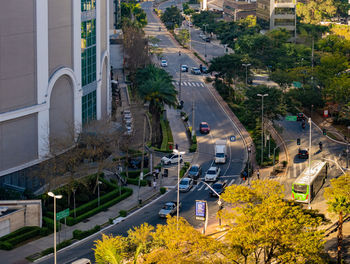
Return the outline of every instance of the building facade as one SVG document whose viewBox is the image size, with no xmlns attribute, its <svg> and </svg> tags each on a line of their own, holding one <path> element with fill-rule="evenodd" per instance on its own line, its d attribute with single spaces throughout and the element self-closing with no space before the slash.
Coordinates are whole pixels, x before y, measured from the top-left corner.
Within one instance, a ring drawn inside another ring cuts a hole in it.
<svg viewBox="0 0 350 264">
<path fill-rule="evenodd" d="M 48 158 L 54 146 L 54 142 L 61 141 L 66 148 L 72 145 L 83 126 L 91 120 L 107 117 L 111 110 L 109 75 L 109 0 L 12 0 L 2 2 L 0 10 L 0 185 L 6 184 L 14 186 L 30 187 L 25 172 L 32 166 Z"/>
<path fill-rule="evenodd" d="M 239 20 L 251 15 L 256 16 L 256 2 L 254 1 L 244 1 L 228 0 L 224 0 L 223 7 L 224 17 L 225 21 L 239 21 Z"/>
<path fill-rule="evenodd" d="M 284 28 L 288 31 L 292 32 L 294 36 L 296 25 L 296 0 L 257 0 L 257 8 L 256 12 L 257 18 L 262 20 L 266 22 L 270 30 L 280 28 Z"/>
</svg>

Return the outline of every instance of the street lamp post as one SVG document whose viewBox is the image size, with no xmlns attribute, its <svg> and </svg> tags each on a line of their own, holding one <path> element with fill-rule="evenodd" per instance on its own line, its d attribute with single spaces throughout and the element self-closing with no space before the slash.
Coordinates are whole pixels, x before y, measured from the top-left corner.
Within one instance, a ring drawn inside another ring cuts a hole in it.
<svg viewBox="0 0 350 264">
<path fill-rule="evenodd" d="M 62 195 L 54 195 L 54 193 L 52 192 L 48 192 L 48 195 L 54 198 L 54 264 L 58 263 L 57 262 L 57 258 L 56 243 L 56 199 L 61 199 L 62 197 Z"/>
<path fill-rule="evenodd" d="M 182 69 L 181 62 L 180 64 L 180 71 L 179 86 L 179 102 L 181 102 L 181 84 L 182 78 L 181 80 Z"/>
<path fill-rule="evenodd" d="M 263 141 L 264 135 L 263 137 L 264 130 L 263 121 L 263 117 L 264 101 L 264 97 L 269 95 L 267 94 L 258 94 L 256 95 L 262 98 L 262 109 L 261 126 L 261 131 L 262 129 L 261 136 L 261 166 L 263 163 L 263 143 L 264 139 Z"/>
<path fill-rule="evenodd" d="M 203 25 L 205 29 L 205 35 L 207 38 L 207 32 L 206 27 L 207 29 L 208 24 L 205 24 Z M 205 61 L 207 56 L 206 49 L 206 38 L 205 40 Z"/>
<path fill-rule="evenodd" d="M 102 185 L 102 182 L 100 181 L 98 181 L 98 187 L 97 185 L 98 189 L 98 208 L 100 205 L 100 188 L 99 187 L 101 183 Z"/>
<path fill-rule="evenodd" d="M 309 167 L 308 176 L 310 181 L 311 170 L 311 166 L 312 152 L 312 144 L 311 144 L 312 139 L 311 136 L 312 128 L 311 124 L 312 126 L 311 116 L 308 120 L 309 124 Z M 311 190 L 309 190 L 310 193 L 308 201 L 308 209 L 311 209 Z"/>
<path fill-rule="evenodd" d="M 178 178 L 177 187 L 177 230 L 178 230 L 179 214 L 179 190 L 180 174 L 180 155 L 182 155 L 186 153 L 184 152 L 180 152 L 179 150 L 175 149 L 174 148 L 173 153 L 174 153 L 178 155 L 178 170 L 177 174 Z"/>
<path fill-rule="evenodd" d="M 247 63 L 249 64 L 242 64 L 242 66 L 246 68 L 246 86 L 248 86 L 247 79 L 247 70 L 250 65 L 251 67 L 251 64 Z"/>
</svg>

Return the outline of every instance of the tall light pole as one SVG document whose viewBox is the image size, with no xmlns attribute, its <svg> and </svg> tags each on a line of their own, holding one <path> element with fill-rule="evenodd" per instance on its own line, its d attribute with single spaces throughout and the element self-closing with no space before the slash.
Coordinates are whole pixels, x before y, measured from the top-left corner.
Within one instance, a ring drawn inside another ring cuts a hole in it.
<svg viewBox="0 0 350 264">
<path fill-rule="evenodd" d="M 48 195 L 54 198 L 54 264 L 58 263 L 57 262 L 57 258 L 56 245 L 56 199 L 61 199 L 62 197 L 62 195 L 54 195 L 54 193 L 52 192 L 48 192 Z"/>
<path fill-rule="evenodd" d="M 97 185 L 98 189 L 98 208 L 100 205 L 100 187 L 99 187 L 101 183 L 102 185 L 102 182 L 100 181 L 98 181 L 98 187 Z"/>
<path fill-rule="evenodd" d="M 311 135 L 312 129 L 311 125 L 312 123 L 311 118 L 308 119 L 309 125 L 309 169 L 308 174 L 309 182 L 310 184 L 311 169 L 312 150 L 311 148 L 312 146 L 311 142 L 312 140 Z M 311 190 L 309 190 L 308 208 L 309 209 L 311 209 Z M 308 185 L 310 186 L 312 185 Z"/>
<path fill-rule="evenodd" d="M 207 33 L 206 29 L 208 25 L 209 24 L 205 24 L 203 25 L 205 29 L 205 35 L 207 39 L 207 36 L 206 31 Z M 206 60 L 207 55 L 206 50 L 206 44 L 207 42 L 205 38 L 205 62 Z"/>
<path fill-rule="evenodd" d="M 179 86 L 179 101 L 181 104 L 181 80 L 182 82 L 181 78 L 182 70 L 182 66 L 180 62 L 180 71 Z"/>
<path fill-rule="evenodd" d="M 256 95 L 262 98 L 262 109 L 261 126 L 261 131 L 262 129 L 261 136 L 261 166 L 263 163 L 263 143 L 264 139 L 263 141 L 264 135 L 263 137 L 264 129 L 263 117 L 264 101 L 264 97 L 269 95 L 267 94 L 258 94 Z"/>
<path fill-rule="evenodd" d="M 247 79 L 247 70 L 249 66 L 250 66 L 252 65 L 248 63 L 246 64 L 242 64 L 242 66 L 246 68 L 246 86 L 248 86 Z"/>
<path fill-rule="evenodd" d="M 179 150 L 175 149 L 174 148 L 173 153 L 174 153 L 178 155 L 178 170 L 177 174 L 178 178 L 177 187 L 177 230 L 178 230 L 179 214 L 179 190 L 180 174 L 180 155 L 184 155 L 186 153 L 184 152 L 180 152 Z"/>
</svg>

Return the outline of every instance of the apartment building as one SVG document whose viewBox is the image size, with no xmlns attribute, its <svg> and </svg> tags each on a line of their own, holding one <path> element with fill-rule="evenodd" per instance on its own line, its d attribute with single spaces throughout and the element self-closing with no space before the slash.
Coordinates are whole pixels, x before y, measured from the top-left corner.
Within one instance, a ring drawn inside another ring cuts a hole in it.
<svg viewBox="0 0 350 264">
<path fill-rule="evenodd" d="M 223 16 L 225 21 L 238 21 L 241 19 L 245 18 L 250 15 L 256 16 L 256 6 L 257 4 L 255 0 L 253 1 L 250 0 L 246 1 L 226 0 L 224 0 L 223 5 L 223 12 L 224 12 Z"/>
<path fill-rule="evenodd" d="M 12 186 L 22 188 L 32 187 L 33 182 L 26 177 L 31 167 L 48 158 L 53 148 L 53 142 L 60 140 L 68 147 L 72 144 L 84 125 L 94 119 L 100 119 L 108 116 L 111 110 L 109 75 L 110 64 L 109 57 L 109 0 L 12 0 L 10 1 L 1 1 L 0 16 L 0 185 Z"/>
<path fill-rule="evenodd" d="M 258 19 L 265 21 L 268 26 L 268 29 L 285 28 L 285 29 L 294 33 L 296 25 L 296 0 L 257 0 L 257 7 L 256 14 Z"/>
</svg>

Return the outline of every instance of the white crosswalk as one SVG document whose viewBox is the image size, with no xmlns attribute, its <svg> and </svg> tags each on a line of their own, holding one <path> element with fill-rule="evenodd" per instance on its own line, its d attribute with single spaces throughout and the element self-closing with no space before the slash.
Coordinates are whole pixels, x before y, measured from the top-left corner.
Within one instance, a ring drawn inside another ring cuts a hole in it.
<svg viewBox="0 0 350 264">
<path fill-rule="evenodd" d="M 194 82 L 185 81 L 181 82 L 181 84 L 182 88 L 183 86 L 196 87 L 205 87 L 205 84 L 201 82 Z M 177 81 L 173 81 L 173 84 L 177 86 L 179 86 L 179 82 Z"/>
<path fill-rule="evenodd" d="M 296 179 L 302 172 L 307 166 L 308 164 L 308 162 L 303 162 L 301 163 L 294 163 L 292 167 L 290 168 L 288 178 L 292 178 Z"/>
</svg>

